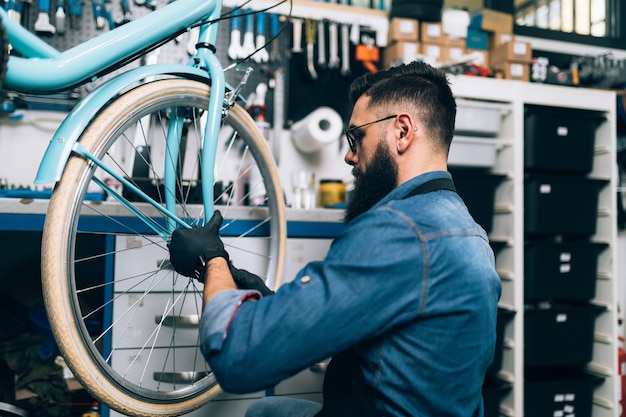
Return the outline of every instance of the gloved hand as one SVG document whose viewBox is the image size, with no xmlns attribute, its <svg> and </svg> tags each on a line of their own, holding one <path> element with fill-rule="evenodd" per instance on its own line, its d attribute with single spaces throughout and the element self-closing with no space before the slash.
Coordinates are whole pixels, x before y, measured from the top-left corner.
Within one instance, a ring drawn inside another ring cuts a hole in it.
<svg viewBox="0 0 626 417">
<path fill-rule="evenodd" d="M 246 270 L 239 269 L 234 267 L 231 262 L 230 267 L 230 271 L 236 284 L 239 289 L 250 289 L 259 291 L 263 296 L 271 295 L 275 293 L 265 285 L 263 279 L 256 275 Z"/>
<path fill-rule="evenodd" d="M 221 213 L 216 210 L 210 221 L 201 228 L 196 227 L 191 229 L 183 228 L 179 228 L 174 231 L 168 246 L 170 253 L 170 260 L 175 271 L 185 276 L 195 278 L 204 283 L 204 268 L 206 263 L 211 259 L 217 257 L 223 257 L 228 261 L 229 257 L 219 236 L 219 230 L 223 220 Z"/>
</svg>

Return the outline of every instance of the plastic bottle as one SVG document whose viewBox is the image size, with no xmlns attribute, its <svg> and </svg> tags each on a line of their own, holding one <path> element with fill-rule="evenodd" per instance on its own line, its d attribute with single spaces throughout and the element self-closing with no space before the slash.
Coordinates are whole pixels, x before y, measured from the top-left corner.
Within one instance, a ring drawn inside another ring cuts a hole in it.
<svg viewBox="0 0 626 417">
<path fill-rule="evenodd" d="M 82 414 L 82 417 L 100 417 L 100 407 L 98 402 L 94 402 L 91 407 Z"/>
</svg>

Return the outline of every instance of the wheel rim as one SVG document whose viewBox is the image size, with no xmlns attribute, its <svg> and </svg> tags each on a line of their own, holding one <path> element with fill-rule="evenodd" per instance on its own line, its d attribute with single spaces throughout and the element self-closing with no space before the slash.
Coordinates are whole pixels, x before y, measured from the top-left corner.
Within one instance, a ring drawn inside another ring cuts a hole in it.
<svg viewBox="0 0 626 417">
<path fill-rule="evenodd" d="M 46 306 L 53 331 L 68 365 L 93 394 L 113 408 L 130 415 L 179 415 L 198 407 L 213 398 L 219 391 L 213 376 L 198 350 L 197 324 L 201 311 L 201 287 L 194 281 L 178 275 L 167 268 L 167 244 L 158 236 L 145 235 L 143 225 L 130 217 L 119 216 L 119 204 L 106 202 L 74 205 L 69 202 L 83 198 L 93 191 L 92 174 L 104 181 L 103 175 L 91 164 L 89 168 L 81 158 L 72 158 L 51 200 L 42 243 L 42 272 Z M 268 199 L 261 207 L 251 209 L 234 205 L 244 194 L 229 186 L 221 209 L 226 220 L 223 229 L 224 239 L 234 263 L 261 275 L 276 274 L 280 278 L 284 248 L 284 210 L 281 193 L 272 164 L 265 166 L 267 155 L 257 135 L 233 140 L 225 128 L 222 133 L 228 140 L 218 148 L 227 160 L 221 167 L 216 165 L 216 179 L 232 179 L 234 171 L 244 172 L 233 165 L 233 151 L 246 150 L 243 141 L 251 145 L 248 149 L 259 165 Z M 145 120 L 144 114 L 151 114 L 150 147 L 158 133 L 165 131 L 161 122 L 168 118 L 161 108 L 183 103 L 205 108 L 207 88 L 198 83 L 182 82 L 187 90 L 180 91 L 180 79 L 168 83 L 161 81 L 117 104 L 144 107 L 142 112 L 127 120 L 105 112 L 84 135 L 84 146 L 110 164 L 114 155 L 120 170 L 127 165 L 128 146 L 142 144 L 137 138 L 138 132 L 146 131 L 131 122 Z M 235 107 L 228 118 L 236 130 L 249 130 L 251 121 L 243 109 Z M 204 216 L 199 205 L 181 206 L 177 210 L 192 223 Z M 192 180 L 178 194 L 198 200 Z M 188 146 L 199 131 L 199 122 L 188 126 Z M 150 216 L 158 212 L 140 202 L 142 212 Z M 167 87 L 176 90 L 176 103 L 170 103 Z M 102 132 L 121 139 L 99 141 Z M 153 181 L 160 176 L 156 168 L 150 171 Z M 153 185 L 153 192 L 159 194 L 158 186 Z M 131 168 L 122 170 L 130 176 Z M 256 254 L 261 248 L 266 254 Z"/>
</svg>

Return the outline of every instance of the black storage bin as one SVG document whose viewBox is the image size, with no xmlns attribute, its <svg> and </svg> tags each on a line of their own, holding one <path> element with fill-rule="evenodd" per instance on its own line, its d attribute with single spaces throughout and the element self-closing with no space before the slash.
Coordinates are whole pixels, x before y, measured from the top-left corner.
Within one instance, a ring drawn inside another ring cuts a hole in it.
<svg viewBox="0 0 626 417">
<path fill-rule="evenodd" d="M 593 390 L 605 379 L 598 376 L 575 369 L 561 368 L 542 368 L 540 369 L 526 369 L 524 379 L 524 412 L 525 416 L 539 417 L 544 416 L 548 417 L 561 416 L 592 417 Z"/>
<path fill-rule="evenodd" d="M 493 219 L 495 199 L 495 192 L 497 187 L 506 177 L 505 175 L 493 174 L 479 170 L 464 169 L 451 170 L 450 171 L 453 177 L 454 183 L 458 193 L 464 201 L 470 213 L 478 224 L 482 226 L 487 233 L 491 232 L 493 225 Z"/>
<path fill-rule="evenodd" d="M 526 301 L 539 301 L 543 300 L 564 301 L 588 301 L 595 297 L 598 257 L 602 250 L 608 247 L 606 243 L 583 242 L 563 242 L 559 243 L 547 242 L 526 242 L 524 254 L 524 297 Z"/>
<path fill-rule="evenodd" d="M 530 175 L 525 176 L 524 228 L 527 235 L 558 235 L 582 237 L 593 235 L 596 229 L 599 193 L 602 188 L 609 181 L 576 176 L 560 176 Z"/>
<path fill-rule="evenodd" d="M 547 308 L 543 308 L 533 305 L 527 305 L 524 318 L 524 336 L 525 340 L 524 355 L 524 362 L 526 366 L 581 366 L 592 360 L 595 320 L 598 314 L 606 309 L 602 306 L 587 304 L 556 304 Z"/>
<path fill-rule="evenodd" d="M 502 369 L 503 355 L 504 337 L 506 325 L 515 316 L 515 311 L 502 308 L 498 308 L 496 328 L 496 342 L 495 346 L 494 359 L 486 373 L 494 375 L 498 373 Z"/>
<path fill-rule="evenodd" d="M 484 406 L 484 417 L 499 417 L 500 415 L 499 408 L 500 410 L 500 404 L 504 396 L 512 390 L 512 385 L 509 383 L 499 378 L 487 375 L 483 384 L 482 391 Z"/>
<path fill-rule="evenodd" d="M 524 136 L 524 148 L 525 168 L 529 171 L 580 173 L 585 174 L 590 172 L 593 167 L 594 147 L 596 130 L 603 117 L 602 113 L 586 110 L 572 109 L 527 105 L 525 109 Z"/>
</svg>

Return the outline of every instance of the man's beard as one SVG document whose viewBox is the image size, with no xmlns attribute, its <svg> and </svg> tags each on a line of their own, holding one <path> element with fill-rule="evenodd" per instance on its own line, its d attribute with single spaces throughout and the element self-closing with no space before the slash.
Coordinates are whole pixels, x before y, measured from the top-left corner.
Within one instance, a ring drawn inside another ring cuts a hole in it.
<svg viewBox="0 0 626 417">
<path fill-rule="evenodd" d="M 364 172 L 356 167 L 352 170 L 355 178 L 354 187 L 347 206 L 344 218 L 346 224 L 359 215 L 368 210 L 390 192 L 397 186 L 398 168 L 390 152 L 389 146 L 385 140 L 381 140 L 378 145 L 374 156 L 372 160 L 367 166 Z"/>
</svg>

